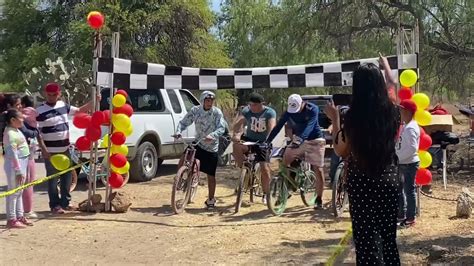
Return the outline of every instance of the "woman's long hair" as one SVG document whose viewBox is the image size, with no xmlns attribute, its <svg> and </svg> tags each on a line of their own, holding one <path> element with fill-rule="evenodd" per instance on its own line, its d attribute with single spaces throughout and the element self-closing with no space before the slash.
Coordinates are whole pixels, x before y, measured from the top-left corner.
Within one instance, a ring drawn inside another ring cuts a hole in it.
<svg viewBox="0 0 474 266">
<path fill-rule="evenodd" d="M 360 65 L 354 72 L 353 77 L 352 102 L 346 116 L 344 130 L 350 141 L 352 155 L 355 159 L 354 161 L 361 170 L 369 175 L 373 176 L 381 173 L 393 160 L 395 152 L 395 142 L 400 120 L 398 110 L 389 98 L 384 78 L 380 70 L 375 64 L 370 63 Z"/>
</svg>

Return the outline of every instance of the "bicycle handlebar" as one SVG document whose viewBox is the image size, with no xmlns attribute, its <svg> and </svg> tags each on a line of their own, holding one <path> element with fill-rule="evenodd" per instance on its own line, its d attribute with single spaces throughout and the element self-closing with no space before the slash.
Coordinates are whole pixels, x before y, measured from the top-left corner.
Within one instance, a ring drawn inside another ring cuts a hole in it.
<svg viewBox="0 0 474 266">
<path fill-rule="evenodd" d="M 195 142 L 194 141 L 188 142 L 187 143 L 186 139 L 181 136 L 180 138 L 179 135 L 172 135 L 171 138 L 172 136 L 175 140 L 181 140 L 185 145 L 194 147 L 198 145 L 200 142 L 204 140 L 204 138 L 202 138 Z"/>
</svg>

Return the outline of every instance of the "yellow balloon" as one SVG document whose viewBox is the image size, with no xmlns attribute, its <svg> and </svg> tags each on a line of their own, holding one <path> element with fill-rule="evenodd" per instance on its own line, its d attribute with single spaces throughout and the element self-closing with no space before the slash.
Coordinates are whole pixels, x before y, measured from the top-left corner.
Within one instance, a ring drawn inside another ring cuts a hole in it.
<svg viewBox="0 0 474 266">
<path fill-rule="evenodd" d="M 432 158 L 431 154 L 427 151 L 419 151 L 418 156 L 419 154 L 420 162 L 420 168 L 425 168 L 429 167 L 432 163 Z"/>
<path fill-rule="evenodd" d="M 66 155 L 62 154 L 56 154 L 52 156 L 51 155 L 50 160 L 51 164 L 58 170 L 61 171 L 66 170 L 70 165 L 70 160 Z"/>
<path fill-rule="evenodd" d="M 109 135 L 107 133 L 103 138 L 101 143 L 99 147 L 102 148 L 107 148 L 108 146 L 109 139 Z"/>
<path fill-rule="evenodd" d="M 112 116 L 112 120 L 113 126 L 117 129 L 122 132 L 125 132 L 131 125 L 131 121 L 129 117 L 127 115 L 123 114 L 119 113 L 121 114 L 115 114 Z"/>
<path fill-rule="evenodd" d="M 111 149 L 111 153 L 114 154 L 121 154 L 127 156 L 128 154 L 128 147 L 125 145 L 112 145 Z"/>
<path fill-rule="evenodd" d="M 403 87 L 411 87 L 416 84 L 417 80 L 418 79 L 417 74 L 414 70 L 408 69 L 402 72 L 400 76 L 400 83 L 401 83 Z"/>
<path fill-rule="evenodd" d="M 430 124 L 432 119 L 432 118 L 431 114 L 427 111 L 426 110 L 418 109 L 415 113 L 414 118 L 417 123 L 421 126 L 426 126 Z"/>
<path fill-rule="evenodd" d="M 124 166 L 120 168 L 118 168 L 114 166 L 111 163 L 111 169 L 112 171 L 117 173 L 120 174 L 124 174 L 128 173 L 129 169 L 130 169 L 130 165 L 129 162 L 126 162 L 125 166 Z"/>
<path fill-rule="evenodd" d="M 126 137 L 130 136 L 133 132 L 133 126 L 131 125 L 124 131 L 122 132 L 126 135 L 124 136 L 128 136 Z"/>
<path fill-rule="evenodd" d="M 112 105 L 115 107 L 122 107 L 126 102 L 126 97 L 121 94 L 117 94 L 113 97 L 112 101 Z"/>
<path fill-rule="evenodd" d="M 424 110 L 428 108 L 430 104 L 430 100 L 428 96 L 426 94 L 422 93 L 417 93 L 412 96 L 412 100 L 414 101 L 418 108 L 419 109 Z"/>
</svg>

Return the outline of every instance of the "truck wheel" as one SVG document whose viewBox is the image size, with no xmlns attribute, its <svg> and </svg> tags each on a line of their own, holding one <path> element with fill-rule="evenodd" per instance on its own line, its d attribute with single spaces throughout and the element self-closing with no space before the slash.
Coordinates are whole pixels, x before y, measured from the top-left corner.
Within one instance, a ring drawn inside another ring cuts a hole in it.
<svg viewBox="0 0 474 266">
<path fill-rule="evenodd" d="M 155 147 L 152 143 L 148 142 L 144 142 L 138 146 L 136 155 L 134 159 L 131 164 L 130 175 L 130 180 L 141 182 L 148 181 L 155 177 L 158 167 L 158 156 L 157 151 Z"/>
</svg>

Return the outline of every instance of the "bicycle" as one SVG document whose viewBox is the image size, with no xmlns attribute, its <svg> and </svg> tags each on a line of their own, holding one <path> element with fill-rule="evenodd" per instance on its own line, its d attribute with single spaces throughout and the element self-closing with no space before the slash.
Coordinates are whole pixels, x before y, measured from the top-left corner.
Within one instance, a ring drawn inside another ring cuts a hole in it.
<svg viewBox="0 0 474 266">
<path fill-rule="evenodd" d="M 250 147 L 257 145 L 263 150 L 267 150 L 271 147 L 267 144 L 254 142 L 242 142 L 241 140 L 240 144 L 247 146 L 249 148 L 249 152 L 245 157 L 239 179 L 237 190 L 237 195 L 235 209 L 235 213 L 239 213 L 244 193 L 245 192 L 249 191 L 250 197 L 250 202 L 254 203 L 253 202 L 254 196 L 263 196 L 263 190 L 260 170 L 259 163 L 255 161 L 255 153 L 251 152 Z"/>
<path fill-rule="evenodd" d="M 335 217 L 340 217 L 344 211 L 348 209 L 348 205 L 349 205 L 348 201 L 347 184 L 347 172 L 348 162 L 345 160 L 341 160 L 339 164 L 335 173 L 334 178 L 332 185 L 332 210 Z"/>
<path fill-rule="evenodd" d="M 196 142 L 187 143 L 185 139 L 181 138 L 183 142 L 187 147 L 184 154 L 184 159 L 181 166 L 178 170 L 173 182 L 171 200 L 171 204 L 173 211 L 177 214 L 182 213 L 188 203 L 191 203 L 197 191 L 200 176 L 199 173 L 199 160 L 195 159 L 196 147 L 200 141 Z M 177 138 L 177 135 L 173 135 L 172 137 Z"/>
<path fill-rule="evenodd" d="M 84 173 L 89 180 L 89 175 L 92 170 L 90 164 L 88 160 L 83 158 L 81 152 L 73 144 L 69 148 L 72 163 L 74 164 L 85 163 L 79 168 L 79 171 L 75 171 L 72 175 L 73 180 L 71 184 L 70 191 L 71 192 L 74 190 L 78 182 L 78 177 L 80 172 Z M 96 165 L 97 170 L 96 175 L 97 180 L 100 180 L 105 187 L 107 184 L 107 173 L 108 163 L 107 156 L 104 154 L 102 158 L 98 158 Z M 129 180 L 129 174 L 122 174 L 124 181 L 121 187 L 125 186 Z M 59 188 L 59 180 L 58 178 L 58 190 Z M 88 181 L 92 182 L 91 180 Z"/>
<path fill-rule="evenodd" d="M 298 191 L 305 206 L 313 206 L 315 203 L 317 195 L 315 188 L 315 173 L 311 170 L 310 165 L 303 160 L 298 158 L 288 167 L 285 166 L 282 161 L 283 156 L 286 146 L 276 151 L 272 157 L 279 159 L 280 161 L 279 171 L 277 175 L 272 178 L 270 184 L 270 191 L 266 196 L 268 209 L 275 215 L 280 215 L 285 211 L 288 199 L 291 195 L 288 190 L 289 187 L 294 192 Z M 287 171 L 291 172 L 289 177 Z"/>
</svg>

